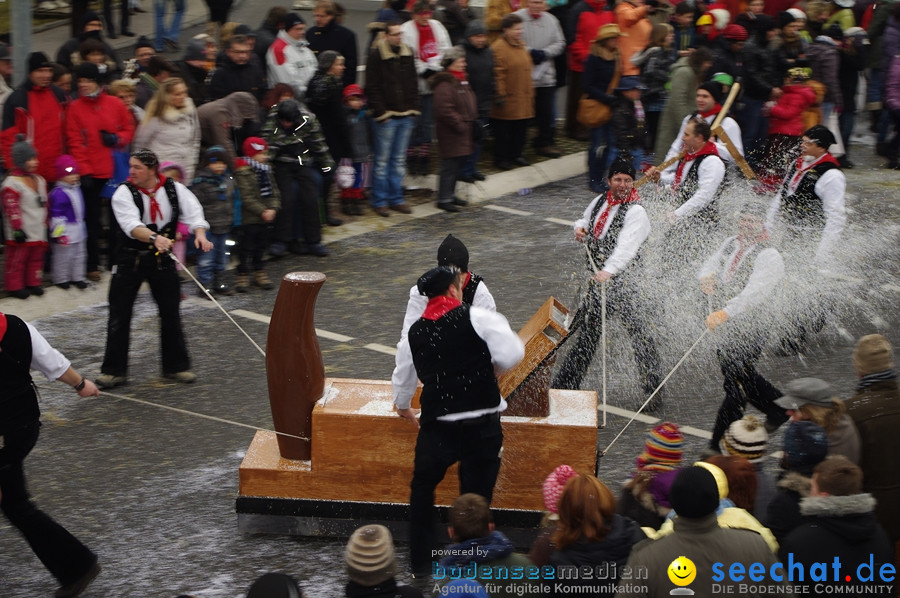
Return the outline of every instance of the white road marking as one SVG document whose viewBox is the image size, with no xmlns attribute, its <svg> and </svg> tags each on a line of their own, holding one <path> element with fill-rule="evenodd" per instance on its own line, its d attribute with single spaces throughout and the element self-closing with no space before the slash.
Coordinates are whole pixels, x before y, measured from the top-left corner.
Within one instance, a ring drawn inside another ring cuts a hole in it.
<svg viewBox="0 0 900 598">
<path fill-rule="evenodd" d="M 483 205 L 484 208 L 502 212 L 515 215 L 526 216 L 532 216 L 533 213 L 502 206 L 490 204 Z"/>
<path fill-rule="evenodd" d="M 355 337 L 352 337 L 316 328 L 316 333 L 318 337 L 345 343 L 353 341 Z M 231 312 L 234 315 L 242 317 L 266 324 L 270 323 L 270 317 L 245 310 L 239 309 Z"/>
<path fill-rule="evenodd" d="M 610 405 L 606 405 L 606 409 L 607 413 L 630 419 L 633 415 L 635 420 L 649 424 L 657 424 L 662 421 L 658 418 L 641 413 L 636 415 L 633 411 Z M 678 426 L 683 434 L 689 434 L 707 440 L 711 439 L 712 435 L 710 432 L 689 426 Z"/>
<path fill-rule="evenodd" d="M 376 343 L 370 343 L 363 346 L 363 348 L 367 349 L 392 356 L 396 355 L 396 348 Z"/>
<path fill-rule="evenodd" d="M 562 219 L 552 217 L 548 217 L 543 219 L 544 221 L 563 225 L 569 227 L 573 227 L 575 222 Z"/>
</svg>

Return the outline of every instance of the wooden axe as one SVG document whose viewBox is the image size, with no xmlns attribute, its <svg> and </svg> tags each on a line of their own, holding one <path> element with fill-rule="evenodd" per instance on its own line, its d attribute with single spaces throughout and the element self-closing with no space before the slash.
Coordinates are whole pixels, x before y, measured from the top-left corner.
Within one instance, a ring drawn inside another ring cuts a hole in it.
<svg viewBox="0 0 900 598">
<path fill-rule="evenodd" d="M 749 180 L 753 180 L 756 178 L 755 173 L 746 160 L 738 151 L 736 147 L 730 138 L 725 132 L 723 128 L 720 126 L 712 131 L 725 145 L 735 162 L 740 168 L 745 177 Z"/>
</svg>

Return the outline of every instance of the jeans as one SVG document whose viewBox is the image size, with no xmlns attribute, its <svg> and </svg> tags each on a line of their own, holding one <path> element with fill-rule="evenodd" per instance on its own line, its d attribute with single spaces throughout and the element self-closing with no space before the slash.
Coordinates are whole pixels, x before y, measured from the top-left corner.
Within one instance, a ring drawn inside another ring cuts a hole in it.
<svg viewBox="0 0 900 598">
<path fill-rule="evenodd" d="M 838 115 L 839 128 L 845 151 L 845 157 L 849 159 L 850 142 L 855 124 L 856 116 L 856 110 L 850 110 L 845 106 L 843 111 Z"/>
<path fill-rule="evenodd" d="M 208 240 L 213 243 L 213 248 L 208 252 L 200 253 L 197 259 L 197 278 L 207 289 L 213 281 L 216 274 L 225 271 L 228 259 L 226 241 L 228 237 L 228 233 L 207 233 Z"/>
<path fill-rule="evenodd" d="M 608 187 L 605 180 L 605 175 L 607 170 L 610 149 L 614 142 L 614 136 L 611 124 L 608 123 L 599 127 L 591 129 L 591 143 L 587 157 L 588 163 L 589 181 L 590 189 L 598 193 L 606 190 Z M 604 147 L 602 153 L 600 153 L 600 147 Z"/>
<path fill-rule="evenodd" d="M 433 94 L 422 94 L 420 97 L 420 103 L 421 113 L 416 120 L 410 144 L 413 147 L 431 143 L 434 139 L 434 119 Z"/>
<path fill-rule="evenodd" d="M 408 146 L 415 121 L 414 117 L 401 117 L 373 123 L 373 129 L 375 150 L 374 171 L 372 189 L 372 206 L 376 208 L 403 203 L 403 180 L 405 176 L 406 151 Z"/>
<path fill-rule="evenodd" d="M 177 41 L 181 28 L 181 24 L 185 9 L 185 0 L 174 0 L 175 13 L 167 29 L 165 25 L 165 17 L 166 7 L 169 0 L 154 0 L 155 20 L 155 46 L 157 51 L 162 51 L 164 48 L 164 40 Z"/>
</svg>

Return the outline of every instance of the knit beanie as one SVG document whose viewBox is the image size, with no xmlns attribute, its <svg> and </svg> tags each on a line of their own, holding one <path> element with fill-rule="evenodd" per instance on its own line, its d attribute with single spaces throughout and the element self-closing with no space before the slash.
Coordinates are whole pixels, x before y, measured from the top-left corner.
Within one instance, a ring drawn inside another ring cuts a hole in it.
<svg viewBox="0 0 900 598">
<path fill-rule="evenodd" d="M 224 148 L 219 145 L 213 145 L 206 149 L 204 153 L 202 162 L 205 166 L 215 162 L 226 162 L 226 153 Z"/>
<path fill-rule="evenodd" d="M 264 139 L 259 137 L 247 137 L 242 144 L 242 151 L 244 156 L 251 158 L 261 152 L 267 151 L 268 145 Z"/>
<path fill-rule="evenodd" d="M 745 458 L 752 462 L 758 462 L 762 460 L 766 452 L 768 441 L 768 434 L 762 422 L 754 415 L 748 414 L 741 419 L 733 422 L 728 428 L 720 441 L 720 450 L 723 455 L 733 455 Z"/>
<path fill-rule="evenodd" d="M 551 513 L 558 514 L 558 503 L 567 481 L 578 474 L 568 465 L 561 465 L 548 475 L 543 484 L 543 498 L 546 509 Z"/>
<path fill-rule="evenodd" d="M 159 166 L 159 172 L 161 173 L 166 171 L 172 169 L 179 171 L 180 175 L 180 180 L 185 182 L 186 173 L 183 167 L 179 164 L 173 161 L 163 161 Z"/>
<path fill-rule="evenodd" d="M 392 538 L 390 531 L 382 525 L 372 524 L 357 529 L 349 539 L 345 553 L 346 568 L 349 579 L 363 586 L 371 587 L 382 583 L 394 577 L 397 572 L 397 566 Z"/>
<path fill-rule="evenodd" d="M 483 22 L 479 20 L 473 20 L 468 23 L 465 30 L 464 37 L 468 38 L 475 35 L 486 34 L 487 30 Z"/>
<path fill-rule="evenodd" d="M 892 349 L 890 343 L 883 335 L 873 334 L 864 336 L 859 340 L 853 354 L 853 362 L 858 375 L 865 375 L 892 370 L 894 366 L 892 359 Z"/>
<path fill-rule="evenodd" d="M 811 475 L 815 466 L 826 458 L 828 447 L 828 440 L 825 430 L 812 421 L 792 421 L 784 435 L 784 464 L 787 469 L 798 472 L 807 476 Z"/>
<path fill-rule="evenodd" d="M 81 28 L 83 32 L 89 23 L 94 22 L 100 22 L 102 27 L 103 21 L 97 13 L 91 10 L 87 10 L 83 15 L 81 21 Z"/>
<path fill-rule="evenodd" d="M 469 254 L 465 245 L 451 234 L 448 234 L 439 247 L 437 255 L 437 261 L 439 266 L 455 266 L 464 272 L 468 272 L 469 260 Z"/>
<path fill-rule="evenodd" d="M 441 61 L 441 67 L 446 70 L 455 61 L 466 56 L 465 49 L 461 46 L 454 46 L 445 52 Z"/>
<path fill-rule="evenodd" d="M 298 14 L 293 12 L 289 12 L 283 17 L 281 22 L 283 27 L 284 31 L 288 31 L 292 28 L 298 24 L 305 24 L 304 19 Z"/>
<path fill-rule="evenodd" d="M 266 573 L 253 582 L 247 593 L 247 598 L 302 598 L 303 595 L 296 580 L 292 577 L 286 574 L 280 573 Z"/>
<path fill-rule="evenodd" d="M 206 42 L 202 40 L 191 40 L 186 47 L 183 59 L 185 61 L 206 61 Z"/>
<path fill-rule="evenodd" d="M 98 65 L 91 62 L 83 62 L 75 69 L 75 79 L 76 83 L 80 79 L 88 79 L 97 83 L 101 83 L 101 77 Z"/>
<path fill-rule="evenodd" d="M 669 471 L 675 469 L 680 463 L 682 458 L 683 436 L 676 424 L 669 422 L 664 422 L 648 432 L 644 450 L 636 460 L 637 469 L 645 471 Z"/>
<path fill-rule="evenodd" d="M 700 518 L 715 512 L 719 504 L 719 489 L 714 476 L 710 470 L 699 466 L 691 466 L 680 471 L 673 482 L 669 494 L 669 502 L 679 517 L 692 518 Z"/>
<path fill-rule="evenodd" d="M 795 8 L 789 8 L 786 12 L 792 16 L 794 20 L 799 20 L 804 21 L 808 20 L 807 14 L 803 10 L 793 7 Z"/>
<path fill-rule="evenodd" d="M 835 143 L 835 137 L 827 127 L 817 124 L 805 131 L 803 135 L 807 137 L 817 145 L 827 150 L 832 145 Z"/>
<path fill-rule="evenodd" d="M 722 35 L 728 41 L 736 42 L 745 41 L 748 36 L 748 32 L 743 26 L 736 24 L 729 24 L 724 29 Z"/>
<path fill-rule="evenodd" d="M 155 48 L 154 43 L 150 41 L 151 40 L 144 35 L 141 35 L 138 39 L 135 45 L 134 52 L 136 53 L 138 49 L 145 47 L 153 48 L 155 52 Z"/>
<path fill-rule="evenodd" d="M 430 270 L 422 275 L 417 282 L 417 288 L 420 294 L 424 295 L 429 298 L 436 297 L 443 294 L 453 282 L 458 274 L 458 270 L 445 266 L 440 266 Z"/>
<path fill-rule="evenodd" d="M 54 163 L 55 174 L 57 179 L 61 179 L 66 176 L 74 174 L 79 174 L 78 169 L 77 162 L 73 156 L 67 154 L 63 154 L 56 159 Z"/>
<path fill-rule="evenodd" d="M 41 68 L 52 68 L 52 64 L 44 52 L 32 52 L 28 58 L 28 72 L 30 73 Z"/>
<path fill-rule="evenodd" d="M 617 174 L 625 174 L 634 179 L 636 172 L 633 163 L 633 157 L 627 152 L 620 152 L 609 168 L 607 177 L 610 179 Z"/>
<path fill-rule="evenodd" d="M 713 81 L 707 81 L 698 86 L 698 88 L 707 91 L 711 95 L 716 103 L 721 103 L 723 94 L 721 84 L 717 82 Z"/>
<path fill-rule="evenodd" d="M 782 28 L 798 19 L 789 11 L 783 11 L 778 13 L 776 17 L 776 25 L 778 29 L 782 29 Z"/>
<path fill-rule="evenodd" d="M 345 87 L 342 93 L 342 99 L 346 102 L 349 98 L 354 97 L 359 97 L 365 100 L 365 96 L 363 90 L 360 85 L 354 84 L 350 84 Z"/>
<path fill-rule="evenodd" d="M 23 134 L 16 134 L 16 142 L 12 145 L 11 156 L 14 165 L 19 168 L 24 169 L 27 162 L 38 155 L 32 144 L 28 142 Z"/>
</svg>

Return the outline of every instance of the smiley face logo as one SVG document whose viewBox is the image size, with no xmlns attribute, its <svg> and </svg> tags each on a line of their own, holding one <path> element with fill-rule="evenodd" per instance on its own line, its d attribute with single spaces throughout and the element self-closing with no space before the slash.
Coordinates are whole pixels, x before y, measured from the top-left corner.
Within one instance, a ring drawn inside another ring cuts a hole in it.
<svg viewBox="0 0 900 598">
<path fill-rule="evenodd" d="M 668 577 L 673 584 L 677 586 L 688 586 L 694 581 L 697 571 L 693 562 L 685 556 L 680 556 L 669 565 L 667 571 Z"/>
</svg>

